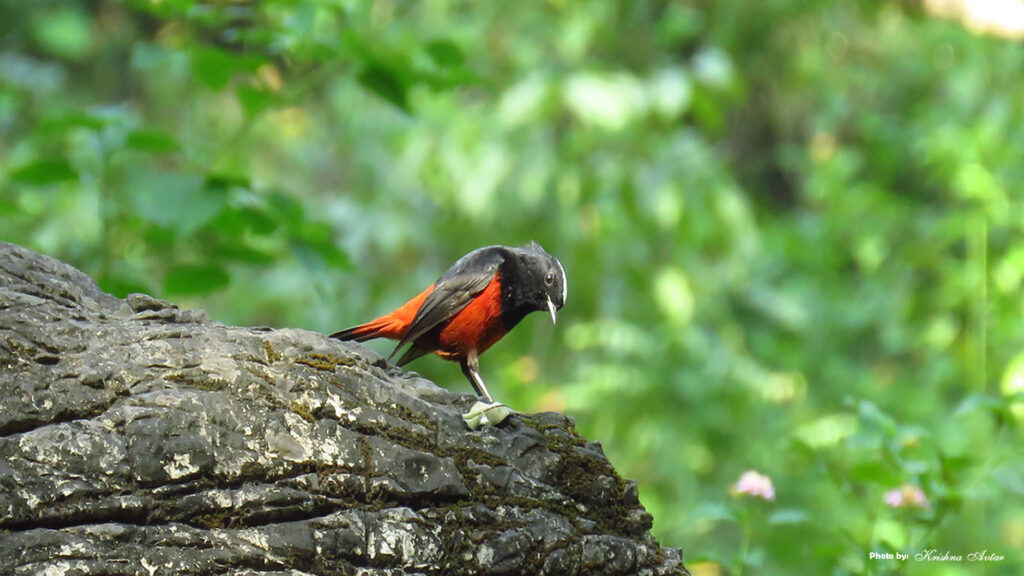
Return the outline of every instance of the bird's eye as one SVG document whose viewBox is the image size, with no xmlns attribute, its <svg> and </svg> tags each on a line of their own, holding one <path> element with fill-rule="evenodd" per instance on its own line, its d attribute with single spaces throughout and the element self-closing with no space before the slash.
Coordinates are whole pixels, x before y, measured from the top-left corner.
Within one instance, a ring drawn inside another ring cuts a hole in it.
<svg viewBox="0 0 1024 576">
<path fill-rule="evenodd" d="M 554 280 L 554 275 L 551 273 L 549 273 L 545 276 L 544 280 L 547 285 L 552 285 Z"/>
</svg>

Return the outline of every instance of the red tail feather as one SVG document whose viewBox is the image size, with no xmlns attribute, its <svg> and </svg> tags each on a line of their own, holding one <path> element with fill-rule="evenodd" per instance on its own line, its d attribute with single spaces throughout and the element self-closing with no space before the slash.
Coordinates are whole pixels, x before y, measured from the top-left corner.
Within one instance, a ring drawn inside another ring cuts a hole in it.
<svg viewBox="0 0 1024 576">
<path fill-rule="evenodd" d="M 360 342 L 376 338 L 387 338 L 399 341 L 404 335 L 410 324 L 429 293 L 433 290 L 434 286 L 432 283 L 428 288 L 393 312 L 364 324 L 359 325 L 333 334 L 329 337 L 341 340 L 352 340 Z"/>
<path fill-rule="evenodd" d="M 342 340 L 362 342 L 368 340 L 381 337 L 393 339 L 399 339 L 404 331 L 405 327 L 401 323 L 396 321 L 389 316 L 385 316 L 361 325 L 357 326 L 332 334 L 331 338 Z"/>
</svg>

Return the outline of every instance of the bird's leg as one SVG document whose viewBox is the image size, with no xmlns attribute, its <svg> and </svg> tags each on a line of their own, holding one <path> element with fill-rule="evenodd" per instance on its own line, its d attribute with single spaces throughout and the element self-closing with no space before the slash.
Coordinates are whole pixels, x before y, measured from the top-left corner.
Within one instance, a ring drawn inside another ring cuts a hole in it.
<svg viewBox="0 0 1024 576">
<path fill-rule="evenodd" d="M 486 387 L 479 373 L 478 356 L 474 349 L 461 364 L 462 371 L 470 381 L 480 398 L 485 399 L 486 402 L 478 400 L 463 417 L 470 429 L 474 430 L 483 425 L 497 425 L 513 412 L 506 406 L 493 400 Z"/>
<path fill-rule="evenodd" d="M 479 373 L 479 369 L 478 356 L 475 350 L 468 355 L 466 359 L 461 362 L 461 367 L 464 374 L 469 380 L 479 397 L 484 397 L 489 404 L 494 402 L 482 378 Z"/>
</svg>

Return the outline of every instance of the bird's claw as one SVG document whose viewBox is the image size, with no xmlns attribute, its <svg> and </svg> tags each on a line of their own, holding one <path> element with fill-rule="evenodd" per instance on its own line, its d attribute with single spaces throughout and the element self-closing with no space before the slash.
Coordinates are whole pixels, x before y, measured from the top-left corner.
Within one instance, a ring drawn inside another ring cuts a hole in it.
<svg viewBox="0 0 1024 576">
<path fill-rule="evenodd" d="M 482 426 L 491 425 L 497 425 L 507 418 L 513 412 L 510 408 L 503 404 L 498 402 L 486 403 L 477 401 L 466 414 L 463 414 L 463 418 L 470 429 L 475 430 Z"/>
</svg>

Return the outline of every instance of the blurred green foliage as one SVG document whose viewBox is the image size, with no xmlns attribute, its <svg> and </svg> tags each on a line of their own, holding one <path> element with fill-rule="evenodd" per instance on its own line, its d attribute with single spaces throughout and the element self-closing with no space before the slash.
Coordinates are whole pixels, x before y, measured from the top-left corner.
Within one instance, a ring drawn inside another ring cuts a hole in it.
<svg viewBox="0 0 1024 576">
<path fill-rule="evenodd" d="M 483 358 L 483 373 L 498 396 L 519 410 L 565 410 L 588 437 L 600 439 L 622 474 L 637 479 L 662 543 L 681 547 L 702 573 L 868 574 L 1020 574 L 1024 543 L 1024 329 L 1024 218 L 1019 187 L 1024 178 L 1024 50 L 1018 42 L 972 35 L 955 22 L 934 19 L 915 2 L 568 0 L 534 3 L 354 1 L 0 0 L 0 237 L 73 262 L 118 296 L 140 290 L 208 309 L 220 321 L 334 331 L 389 310 L 420 290 L 460 255 L 480 245 L 537 240 L 566 264 L 571 293 L 556 330 L 537 314 Z M 868 561 L 868 551 L 917 552 L 925 547 L 965 554 L 986 549 L 1008 558 L 991 564 Z M 729 486 L 748 468 L 771 475 L 778 498 L 756 504 L 729 496 Z M 883 494 L 907 483 L 923 488 L 932 506 L 915 512 L 886 508 Z M 423 359 L 414 367 L 444 385 L 468 390 L 458 370 L 436 359 Z"/>
</svg>

